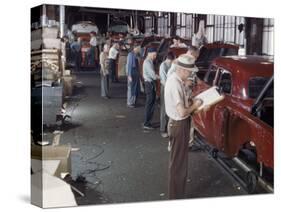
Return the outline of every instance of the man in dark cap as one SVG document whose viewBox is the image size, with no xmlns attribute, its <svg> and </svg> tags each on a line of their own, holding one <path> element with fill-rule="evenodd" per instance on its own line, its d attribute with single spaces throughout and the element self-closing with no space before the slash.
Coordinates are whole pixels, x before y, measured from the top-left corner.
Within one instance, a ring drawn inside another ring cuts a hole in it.
<svg viewBox="0 0 281 212">
<path fill-rule="evenodd" d="M 143 63 L 143 76 L 145 87 L 146 100 L 145 107 L 145 119 L 143 127 L 144 129 L 149 130 L 153 129 L 151 122 L 153 117 L 154 110 L 156 97 L 156 80 L 159 79 L 159 76 L 155 74 L 155 70 L 153 62 L 156 58 L 157 54 L 155 48 L 150 48 L 149 47 L 147 56 Z"/>
</svg>

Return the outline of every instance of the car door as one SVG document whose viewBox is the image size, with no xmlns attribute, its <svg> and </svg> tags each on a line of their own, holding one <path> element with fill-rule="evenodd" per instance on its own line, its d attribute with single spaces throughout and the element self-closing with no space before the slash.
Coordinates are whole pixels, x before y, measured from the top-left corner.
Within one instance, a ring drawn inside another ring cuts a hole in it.
<svg viewBox="0 0 281 212">
<path fill-rule="evenodd" d="M 218 88 L 220 92 L 220 93 L 224 95 L 224 99 L 215 105 L 214 105 L 210 119 L 214 120 L 213 121 L 213 125 L 210 126 L 212 131 L 212 135 L 210 135 L 211 139 L 215 144 L 216 147 L 220 150 L 225 151 L 225 148 L 227 148 L 226 141 L 228 137 L 229 129 L 228 129 L 230 118 L 232 113 L 231 106 L 231 99 L 232 89 L 233 85 L 231 72 L 223 68 L 218 68 L 218 79 L 215 84 Z"/>
<path fill-rule="evenodd" d="M 203 137 L 205 137 L 208 143 L 214 144 L 213 140 L 212 139 L 211 140 L 213 127 L 212 128 L 213 123 L 212 116 L 213 111 L 213 107 L 209 107 L 211 108 L 207 111 L 203 111 L 193 116 L 193 118 L 195 125 L 196 128 Z M 207 73 L 204 80 L 204 85 L 198 87 L 198 93 L 200 93 L 205 90 L 211 87 L 215 84 L 218 77 L 218 69 L 216 66 L 212 65 L 211 64 L 210 68 Z"/>
</svg>

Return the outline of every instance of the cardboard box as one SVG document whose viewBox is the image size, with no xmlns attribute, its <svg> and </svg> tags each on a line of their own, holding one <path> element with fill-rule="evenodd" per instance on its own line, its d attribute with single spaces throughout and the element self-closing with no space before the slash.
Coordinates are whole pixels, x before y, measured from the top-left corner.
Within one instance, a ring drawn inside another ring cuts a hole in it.
<svg viewBox="0 0 281 212">
<path fill-rule="evenodd" d="M 50 146 L 45 146 L 41 147 L 41 146 L 32 145 L 31 152 L 31 157 L 32 159 L 43 160 L 60 160 L 60 163 L 55 173 L 55 176 L 60 177 L 60 173 L 64 173 L 67 172 L 71 174 L 71 147 L 70 145 Z"/>
<path fill-rule="evenodd" d="M 71 96 L 73 91 L 73 85 L 72 80 L 74 79 L 70 76 L 64 76 L 63 78 L 64 92 L 64 96 Z"/>
<path fill-rule="evenodd" d="M 43 47 L 47 49 L 60 49 L 61 47 L 61 43 L 60 39 L 52 38 L 43 38 Z"/>
</svg>

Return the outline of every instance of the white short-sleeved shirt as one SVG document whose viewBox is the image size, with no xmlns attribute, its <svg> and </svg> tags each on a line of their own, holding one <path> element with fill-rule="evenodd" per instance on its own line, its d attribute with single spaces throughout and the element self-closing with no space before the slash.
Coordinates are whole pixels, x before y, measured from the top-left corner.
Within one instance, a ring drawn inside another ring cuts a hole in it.
<svg viewBox="0 0 281 212">
<path fill-rule="evenodd" d="M 182 120 L 186 119 L 189 115 L 185 117 L 181 117 L 178 112 L 176 108 L 178 104 L 181 104 L 185 106 L 186 102 L 186 98 L 188 98 L 187 93 L 186 87 L 184 86 L 183 82 L 177 74 L 176 72 L 173 72 L 169 77 L 166 82 L 164 95 L 165 103 L 166 115 L 167 113 L 168 117 L 174 120 Z"/>
<path fill-rule="evenodd" d="M 96 45 L 97 47 L 97 41 L 96 37 L 93 36 L 90 40 L 90 45 L 95 47 Z"/>
<path fill-rule="evenodd" d="M 116 60 L 118 54 L 118 50 L 117 50 L 113 47 L 111 47 L 109 53 L 109 57 L 107 58 L 112 59 Z"/>
<path fill-rule="evenodd" d="M 144 81 L 151 82 L 157 79 L 154 68 L 153 61 L 151 59 L 147 58 L 146 58 L 143 63 L 143 75 Z"/>
<path fill-rule="evenodd" d="M 175 72 L 176 68 L 176 64 L 174 63 L 172 63 L 170 68 L 169 69 L 167 73 L 167 77 L 168 79 L 171 75 L 171 74 Z"/>
</svg>

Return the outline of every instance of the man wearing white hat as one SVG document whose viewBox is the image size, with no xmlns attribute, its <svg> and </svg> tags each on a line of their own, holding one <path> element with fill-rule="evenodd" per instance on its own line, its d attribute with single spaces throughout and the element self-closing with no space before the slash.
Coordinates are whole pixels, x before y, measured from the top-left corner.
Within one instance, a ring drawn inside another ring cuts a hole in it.
<svg viewBox="0 0 281 212">
<path fill-rule="evenodd" d="M 202 100 L 198 99 L 194 99 L 190 104 L 188 100 L 190 99 L 191 93 L 188 89 L 190 89 L 185 85 L 186 81 L 193 73 L 198 71 L 198 68 L 194 65 L 195 59 L 188 55 L 182 55 L 177 58 L 175 65 L 176 65 L 175 72 L 172 73 L 166 83 L 165 88 L 165 100 L 166 112 L 169 118 L 168 129 L 169 139 L 171 144 L 171 148 L 169 164 L 169 199 L 180 199 L 185 198 L 185 188 L 187 177 L 188 155 L 188 144 L 190 133 L 190 128 L 191 114 L 202 104 Z"/>
<path fill-rule="evenodd" d="M 190 56 L 194 58 L 195 60 L 196 61 L 199 56 L 200 51 L 199 50 L 197 47 L 193 46 L 189 46 L 188 49 L 188 51 L 184 54 L 181 56 Z M 169 77 L 176 69 L 176 64 L 175 66 L 176 61 L 173 63 L 172 64 L 169 70 L 168 69 L 167 77 Z"/>
</svg>

